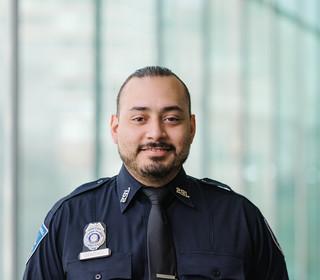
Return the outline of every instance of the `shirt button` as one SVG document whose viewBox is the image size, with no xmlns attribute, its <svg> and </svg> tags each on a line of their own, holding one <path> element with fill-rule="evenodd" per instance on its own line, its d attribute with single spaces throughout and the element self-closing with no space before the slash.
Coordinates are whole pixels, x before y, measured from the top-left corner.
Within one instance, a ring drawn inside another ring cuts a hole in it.
<svg viewBox="0 0 320 280">
<path fill-rule="evenodd" d="M 213 271 L 213 275 L 215 278 L 219 278 L 221 276 L 221 272 L 217 269 Z"/>
<path fill-rule="evenodd" d="M 102 279 L 102 275 L 99 273 L 95 275 L 95 279 L 98 280 Z"/>
</svg>

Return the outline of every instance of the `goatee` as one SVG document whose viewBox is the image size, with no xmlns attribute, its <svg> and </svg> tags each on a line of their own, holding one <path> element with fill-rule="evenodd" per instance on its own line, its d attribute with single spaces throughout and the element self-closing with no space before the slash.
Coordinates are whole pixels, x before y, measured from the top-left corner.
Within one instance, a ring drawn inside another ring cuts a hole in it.
<svg viewBox="0 0 320 280">
<path fill-rule="evenodd" d="M 136 153 L 126 154 L 122 153 L 118 146 L 118 151 L 121 159 L 127 168 L 136 174 L 144 178 L 151 180 L 158 180 L 167 177 L 181 169 L 182 166 L 188 157 L 189 154 L 190 144 L 185 146 L 185 148 L 178 154 L 176 154 L 176 150 L 173 145 L 161 142 L 155 142 L 144 144 L 139 146 Z M 151 148 L 157 148 L 164 149 L 171 152 L 175 155 L 174 159 L 168 163 L 163 163 L 163 157 L 150 157 L 148 162 L 138 164 L 137 158 L 139 153 Z"/>
</svg>

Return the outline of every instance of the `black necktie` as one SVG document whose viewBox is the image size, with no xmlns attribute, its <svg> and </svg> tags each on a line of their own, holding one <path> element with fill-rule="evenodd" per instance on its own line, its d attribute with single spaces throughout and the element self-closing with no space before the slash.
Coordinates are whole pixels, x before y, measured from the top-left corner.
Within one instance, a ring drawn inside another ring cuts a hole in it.
<svg viewBox="0 0 320 280">
<path fill-rule="evenodd" d="M 151 202 L 151 208 L 148 221 L 147 234 L 148 267 L 149 269 L 149 280 L 162 279 L 175 279 L 176 271 L 176 267 L 175 252 L 168 223 L 162 205 L 169 192 L 168 188 L 143 188 L 143 191 L 147 196 Z"/>
</svg>

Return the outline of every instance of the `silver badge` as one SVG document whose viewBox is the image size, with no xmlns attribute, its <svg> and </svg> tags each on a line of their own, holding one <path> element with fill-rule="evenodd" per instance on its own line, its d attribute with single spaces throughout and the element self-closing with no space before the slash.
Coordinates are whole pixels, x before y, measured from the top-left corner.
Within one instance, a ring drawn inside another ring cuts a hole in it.
<svg viewBox="0 0 320 280">
<path fill-rule="evenodd" d="M 83 244 L 83 248 L 82 252 L 79 253 L 79 260 L 86 260 L 90 259 L 108 257 L 112 254 L 110 249 L 106 247 L 106 225 L 102 222 L 96 222 L 94 223 L 90 223 L 85 227 L 84 231 Z"/>
<path fill-rule="evenodd" d="M 84 246 L 85 246 L 91 251 L 96 250 L 105 243 L 106 239 L 106 235 L 105 230 L 103 226 L 100 222 L 96 223 L 90 223 L 85 230 L 83 241 Z"/>
</svg>

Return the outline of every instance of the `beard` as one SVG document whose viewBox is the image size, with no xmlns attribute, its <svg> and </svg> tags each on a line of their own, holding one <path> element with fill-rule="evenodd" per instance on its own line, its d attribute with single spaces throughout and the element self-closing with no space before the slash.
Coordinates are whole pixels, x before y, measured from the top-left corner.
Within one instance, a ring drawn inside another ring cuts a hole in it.
<svg viewBox="0 0 320 280">
<path fill-rule="evenodd" d="M 190 143 L 189 139 L 186 139 L 183 144 L 183 149 L 177 154 L 174 146 L 163 142 L 157 142 L 149 143 L 142 145 L 138 147 L 137 151 L 124 153 L 118 146 L 118 151 L 121 159 L 127 168 L 135 174 L 144 178 L 154 180 L 158 180 L 169 176 L 174 173 L 178 172 L 188 157 L 190 148 Z M 160 157 L 149 157 L 148 162 L 144 161 L 139 161 L 137 158 L 139 153 L 148 148 L 161 148 L 169 151 L 174 153 L 174 158 L 168 162 L 164 162 L 164 158 Z"/>
</svg>

